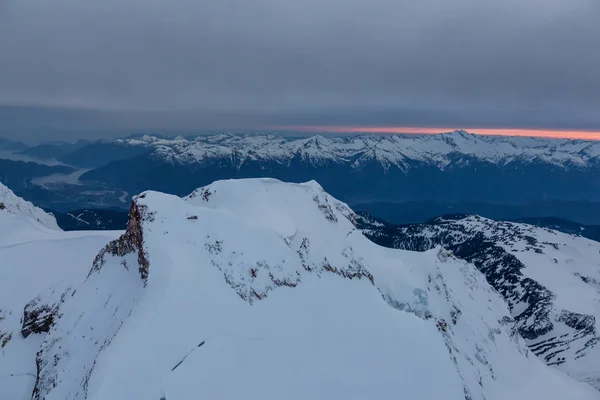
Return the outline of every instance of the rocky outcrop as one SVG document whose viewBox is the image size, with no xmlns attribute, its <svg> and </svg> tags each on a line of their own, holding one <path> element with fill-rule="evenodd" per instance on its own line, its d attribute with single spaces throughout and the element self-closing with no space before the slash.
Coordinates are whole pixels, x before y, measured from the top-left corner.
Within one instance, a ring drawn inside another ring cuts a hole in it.
<svg viewBox="0 0 600 400">
<path fill-rule="evenodd" d="M 57 319 L 59 314 L 58 312 L 59 308 L 58 304 L 51 305 L 41 304 L 40 298 L 36 298 L 26 305 L 23 313 L 21 335 L 26 338 L 33 333 L 47 333 L 56 319 Z"/>
<path fill-rule="evenodd" d="M 129 217 L 127 225 L 126 232 L 116 240 L 111 242 L 96 256 L 89 274 L 99 272 L 105 263 L 105 258 L 107 254 L 119 257 L 123 257 L 128 254 L 137 253 L 138 269 L 141 277 L 146 285 L 149 271 L 149 263 L 146 251 L 144 248 L 144 242 L 142 224 L 145 221 L 152 221 L 153 217 L 153 213 L 148 212 L 145 206 L 137 204 L 136 197 L 132 201 L 129 212 Z M 125 260 L 121 263 L 125 268 L 129 268 Z"/>
</svg>

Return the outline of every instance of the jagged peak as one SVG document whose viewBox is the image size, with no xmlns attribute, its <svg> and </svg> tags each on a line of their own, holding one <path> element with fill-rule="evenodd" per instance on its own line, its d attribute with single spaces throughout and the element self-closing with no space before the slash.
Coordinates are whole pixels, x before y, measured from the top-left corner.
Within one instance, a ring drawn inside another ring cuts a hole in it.
<svg viewBox="0 0 600 400">
<path fill-rule="evenodd" d="M 99 273 L 107 261 L 107 257 L 111 256 L 116 257 L 124 257 L 129 254 L 133 253 L 137 255 L 138 270 L 141 278 L 146 286 L 149 270 L 149 264 L 144 244 L 143 223 L 153 220 L 153 214 L 147 211 L 147 207 L 138 203 L 139 199 L 145 197 L 145 193 L 139 196 L 135 196 L 132 200 L 130 207 L 127 225 L 125 233 L 115 240 L 110 242 L 106 247 L 101 250 L 94 260 L 88 278 L 94 273 Z"/>
<path fill-rule="evenodd" d="M 162 139 L 151 142 L 137 142 L 150 147 L 170 147 L 174 153 L 161 152 L 171 156 L 170 160 L 185 163 L 192 163 L 207 158 L 229 157 L 230 153 L 235 153 L 238 160 L 258 158 L 265 160 L 273 159 L 282 162 L 292 159 L 300 154 L 304 160 L 320 165 L 326 160 L 336 162 L 349 162 L 358 167 L 361 162 L 371 162 L 374 158 L 386 168 L 393 164 L 403 169 L 407 168 L 406 159 L 432 163 L 439 166 L 443 166 L 451 162 L 458 154 L 492 163 L 506 163 L 512 161 L 538 160 L 542 162 L 565 167 L 575 166 L 580 167 L 596 162 L 600 154 L 600 142 L 575 141 L 564 139 L 547 139 L 539 138 L 479 136 L 462 129 L 457 130 L 436 135 L 363 135 L 347 137 L 316 135 L 309 137 L 286 137 L 275 134 L 247 134 L 243 135 L 221 134 L 199 137 L 193 140 Z"/>
<path fill-rule="evenodd" d="M 467 131 L 463 129 L 455 129 L 454 131 L 443 133 L 443 134 L 451 136 L 458 136 L 468 138 L 477 136 L 474 134 L 472 134 Z"/>
</svg>

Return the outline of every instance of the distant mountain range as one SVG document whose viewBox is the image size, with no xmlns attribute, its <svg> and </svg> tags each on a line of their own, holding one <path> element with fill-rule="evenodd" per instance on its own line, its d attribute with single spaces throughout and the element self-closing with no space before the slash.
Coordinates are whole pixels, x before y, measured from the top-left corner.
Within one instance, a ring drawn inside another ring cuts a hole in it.
<svg viewBox="0 0 600 400">
<path fill-rule="evenodd" d="M 37 158 L 41 160 L 55 160 L 67 165 L 82 168 L 93 168 L 102 166 L 110 162 L 135 156 L 151 150 L 145 146 L 131 145 L 126 141 L 118 140 L 113 142 L 102 140 L 94 141 L 80 140 L 74 143 L 61 142 L 53 143 L 46 143 L 23 149 L 18 153 Z"/>
<path fill-rule="evenodd" d="M 19 154 L 22 154 L 41 159 L 53 159 L 57 160 L 66 155 L 92 143 L 91 141 L 85 140 L 80 140 L 74 143 L 62 142 L 55 142 L 45 143 L 23 149 Z"/>
<path fill-rule="evenodd" d="M 421 136 L 400 136 L 314 137 L 297 139 L 271 135 L 220 135 L 198 138 L 192 141 L 181 138 L 167 140 L 149 136 L 113 142 L 126 148 L 140 147 L 149 150 L 134 157 L 108 163 L 83 175 L 81 180 L 97 180 L 133 193 L 150 188 L 182 195 L 217 179 L 271 176 L 288 181 L 304 181 L 315 179 L 336 196 L 352 204 L 381 201 L 407 202 L 412 201 L 466 201 L 516 204 L 550 200 L 573 201 L 600 201 L 600 142 L 527 138 L 484 137 L 457 131 L 448 134 Z"/>
<path fill-rule="evenodd" d="M 2 138 L 0 138 L 0 150 L 19 150 L 17 151 L 23 150 L 28 148 L 28 146 L 23 143 L 19 142 L 17 142 Z"/>
<path fill-rule="evenodd" d="M 185 195 L 195 188 L 219 179 L 258 177 L 273 177 L 287 181 L 302 182 L 315 179 L 335 196 L 358 208 L 397 222 L 418 222 L 392 219 L 379 205 L 386 204 L 395 207 L 400 203 L 422 203 L 441 204 L 445 207 L 467 205 L 459 211 L 470 213 L 478 212 L 493 217 L 501 217 L 555 216 L 585 223 L 600 223 L 600 176 L 600 142 L 513 137 L 492 137 L 472 135 L 461 130 L 446 134 L 423 136 L 377 136 L 288 138 L 274 135 L 217 135 L 190 140 L 182 138 L 164 139 L 148 136 L 139 138 L 113 141 L 113 145 L 146 150 L 133 157 L 117 160 L 83 174 L 81 181 L 94 181 L 132 193 L 150 189 Z M 442 209 L 425 210 L 425 219 L 448 212 Z M 495 212 L 493 207 L 512 207 L 511 213 Z M 469 208 L 474 203 L 484 204 L 480 209 Z M 543 210 L 544 214 L 531 214 L 532 210 Z M 591 203 L 589 207 L 580 207 L 585 202 Z"/>
<path fill-rule="evenodd" d="M 347 137 L 327 137 L 319 136 L 296 138 L 277 135 L 244 135 L 222 134 L 195 138 L 143 136 L 72 144 L 30 148 L 22 152 L 53 159 L 77 168 L 86 169 L 78 180 L 85 190 L 71 186 L 54 187 L 54 195 L 44 194 L 45 199 L 55 198 L 60 189 L 65 194 L 60 199 L 38 203 L 52 209 L 98 208 L 89 192 L 101 194 L 101 207 L 124 207 L 123 193 L 129 196 L 150 189 L 184 196 L 196 188 L 220 179 L 260 177 L 272 177 L 291 182 L 318 181 L 327 191 L 356 208 L 398 223 L 423 221 L 433 216 L 451 212 L 476 213 L 495 218 L 510 219 L 526 217 L 557 217 L 585 224 L 600 224 L 600 142 L 579 140 L 481 136 L 459 131 L 437 135 L 367 135 Z M 109 193 L 119 193 L 111 202 Z M 16 189 L 23 197 L 29 195 Z"/>
<path fill-rule="evenodd" d="M 582 236 L 600 242 L 600 226 L 596 225 L 584 225 L 552 217 L 540 218 L 531 217 L 529 218 L 520 218 L 513 221 L 516 222 L 528 224 L 540 227 L 554 230 L 569 234 Z"/>
<path fill-rule="evenodd" d="M 507 223 L 524 224 L 535 226 L 539 228 L 549 229 L 571 235 L 579 236 L 596 241 L 600 242 L 600 225 L 585 225 L 570 221 L 553 217 L 544 217 L 538 218 L 532 217 L 530 218 L 522 218 L 506 221 Z M 438 224 L 442 221 L 458 221 L 465 220 L 469 218 L 483 218 L 477 215 L 457 214 L 448 214 L 435 217 L 423 223 L 399 224 L 391 223 L 381 218 L 375 217 L 366 212 L 356 212 L 364 229 L 376 227 L 386 231 L 392 231 L 414 226 L 419 227 Z M 503 220 L 493 220 L 485 217 L 484 220 L 490 223 L 496 222 L 500 222 Z"/>
<path fill-rule="evenodd" d="M 498 220 L 509 220 L 557 218 L 568 221 L 572 221 L 582 225 L 600 225 L 600 203 L 595 201 L 566 201 L 556 200 L 538 201 L 522 204 L 510 204 L 497 202 L 447 201 L 449 202 L 440 201 L 382 202 L 375 202 L 356 204 L 352 206 L 359 211 L 364 211 L 390 222 L 399 224 L 420 223 L 425 222 L 436 216 L 448 214 L 475 214 Z"/>
<path fill-rule="evenodd" d="M 9 185 L 17 191 L 32 186 L 31 179 L 57 174 L 68 174 L 76 170 L 71 167 L 63 165 L 52 166 L 44 165 L 32 162 L 17 161 L 4 159 L 0 159 L 0 183 L 4 183 L 5 185 Z"/>
</svg>

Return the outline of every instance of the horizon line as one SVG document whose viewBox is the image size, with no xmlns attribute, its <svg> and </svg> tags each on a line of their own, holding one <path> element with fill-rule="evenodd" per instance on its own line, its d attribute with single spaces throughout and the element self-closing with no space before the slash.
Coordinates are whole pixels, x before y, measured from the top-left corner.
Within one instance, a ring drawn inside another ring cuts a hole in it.
<svg viewBox="0 0 600 400">
<path fill-rule="evenodd" d="M 600 140 L 600 131 L 590 130 L 539 129 L 519 128 L 464 128 L 430 127 L 390 126 L 340 126 L 300 125 L 298 126 L 282 126 L 270 127 L 270 129 L 276 129 L 305 132 L 322 133 L 361 133 L 384 134 L 438 134 L 462 130 L 472 134 L 491 136 L 507 136 L 534 137 L 564 139 Z"/>
</svg>

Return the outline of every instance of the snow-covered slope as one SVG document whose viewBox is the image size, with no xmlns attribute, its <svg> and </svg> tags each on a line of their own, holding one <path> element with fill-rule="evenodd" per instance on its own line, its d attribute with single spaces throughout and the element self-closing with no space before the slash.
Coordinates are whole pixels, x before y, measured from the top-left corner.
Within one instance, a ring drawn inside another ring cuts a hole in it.
<svg viewBox="0 0 600 400">
<path fill-rule="evenodd" d="M 53 216 L 45 212 L 41 209 L 15 195 L 11 190 L 1 183 L 0 184 L 0 237 L 6 237 L 9 225 L 16 224 L 17 219 L 22 222 L 26 220 L 40 225 L 51 230 L 59 230 L 56 220 Z"/>
<path fill-rule="evenodd" d="M 0 399 L 15 400 L 30 399 L 35 382 L 36 372 L 35 356 L 54 319 L 60 314 L 60 305 L 64 300 L 64 292 L 82 283 L 89 271 L 90 261 L 107 242 L 118 236 L 120 232 L 101 232 L 89 233 L 60 231 L 53 217 L 19 198 L 4 186 L 0 185 L 0 200 L 5 207 L 0 212 Z"/>
<path fill-rule="evenodd" d="M 436 219 L 430 223 L 395 227 L 383 227 L 379 222 L 360 220 L 370 227 L 364 233 L 378 243 L 395 248 L 423 251 L 442 245 L 459 257 L 473 263 L 486 275 L 488 282 L 502 294 L 510 307 L 512 317 L 516 320 L 519 331 L 526 340 L 531 350 L 546 362 L 568 373 L 577 379 L 588 382 L 600 389 L 600 243 L 578 236 L 525 224 L 501 222 L 475 216 L 449 216 Z"/>
<path fill-rule="evenodd" d="M 118 139 L 117 143 L 133 146 L 145 146 L 153 148 L 156 156 L 175 163 L 203 163 L 213 159 L 232 158 L 239 169 L 247 160 L 272 161 L 286 164 L 296 157 L 318 166 L 330 162 L 358 167 L 366 163 L 376 162 L 387 168 L 394 166 L 404 169 L 410 168 L 412 162 L 428 163 L 443 168 L 461 156 L 501 165 L 516 161 L 528 163 L 536 162 L 545 163 L 567 168 L 572 167 L 583 168 L 600 163 L 600 142 L 578 140 L 482 136 L 470 134 L 462 130 L 438 135 L 368 135 L 349 137 L 331 137 L 315 136 L 308 138 L 288 138 L 277 135 L 239 135 L 223 134 L 197 137 L 194 141 L 183 138 L 165 139 L 147 135 L 137 139 Z"/>
<path fill-rule="evenodd" d="M 546 365 L 529 353 L 503 300 L 474 267 L 438 248 L 422 253 L 386 249 L 368 241 L 354 225 L 355 215 L 347 206 L 325 193 L 317 183 L 289 184 L 267 179 L 221 181 L 200 189 L 185 198 L 148 191 L 133 199 L 126 233 L 105 247 L 97 256 L 84 283 L 66 292 L 59 319 L 55 320 L 36 357 L 37 370 L 33 399 L 228 399 L 237 398 L 258 399 L 365 399 L 395 396 L 424 399 L 600 399 L 599 392 Z"/>
</svg>

